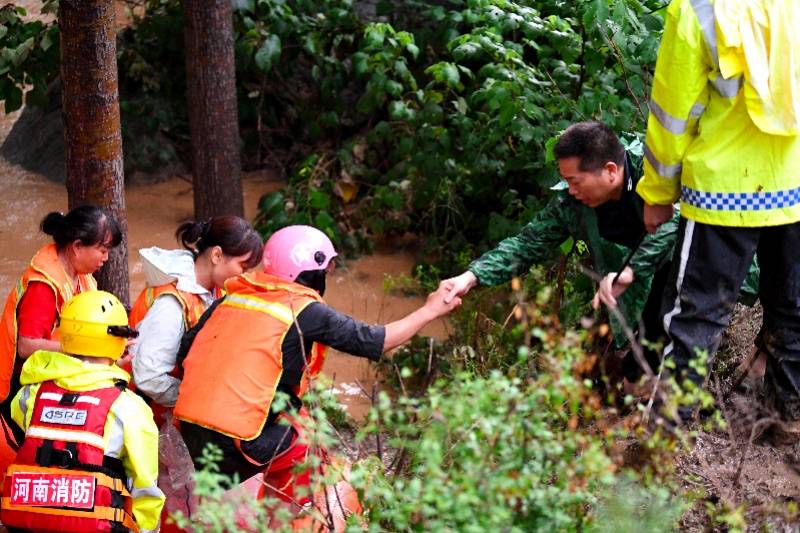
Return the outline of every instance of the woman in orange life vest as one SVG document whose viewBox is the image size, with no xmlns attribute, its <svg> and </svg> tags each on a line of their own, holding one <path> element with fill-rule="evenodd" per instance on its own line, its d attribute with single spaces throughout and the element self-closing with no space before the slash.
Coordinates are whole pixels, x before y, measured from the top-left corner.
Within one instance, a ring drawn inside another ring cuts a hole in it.
<svg viewBox="0 0 800 533">
<path fill-rule="evenodd" d="M 120 227 L 112 215 L 96 205 L 83 205 L 66 214 L 51 212 L 41 221 L 41 231 L 53 237 L 53 243 L 44 246 L 36 254 L 9 296 L 0 323 L 0 398 L 4 399 L 0 407 L 0 414 L 4 422 L 10 420 L 10 403 L 19 388 L 20 369 L 24 360 L 37 350 L 59 351 L 61 347 L 56 334 L 56 328 L 61 308 L 73 295 L 95 289 L 97 285 L 91 273 L 100 269 L 107 260 L 110 249 L 120 244 L 122 237 Z M 15 424 L 9 424 L 17 441 L 21 441 L 22 435 Z M 6 430 L 6 442 L 11 437 Z"/>
<path fill-rule="evenodd" d="M 178 227 L 175 238 L 183 245 L 184 250 L 166 250 L 155 247 L 140 250 L 148 285 L 135 302 L 130 314 L 130 325 L 138 329 L 139 337 L 131 350 L 133 357 L 132 369 L 136 388 L 155 402 L 152 406 L 159 425 L 165 409 L 175 406 L 180 380 L 176 368 L 176 356 L 183 334 L 197 322 L 205 310 L 220 294 L 225 281 L 255 267 L 261 262 L 263 249 L 262 239 L 243 218 L 233 216 L 219 216 L 200 222 L 188 221 Z"/>
<path fill-rule="evenodd" d="M 460 304 L 460 299 L 444 304 L 444 290 L 431 294 L 424 306 L 405 317 L 387 325 L 366 325 L 329 307 L 322 299 L 326 286 L 326 275 L 333 268 L 336 251 L 325 233 L 308 226 L 289 226 L 271 235 L 264 249 L 264 270 L 239 276 L 226 282 L 226 296 L 211 308 L 185 339 L 191 343 L 183 365 L 184 371 L 174 415 L 182 422 L 180 428 L 193 459 L 197 462 L 209 442 L 223 450 L 220 472 L 245 479 L 263 471 L 265 483 L 277 490 L 274 495 L 287 502 L 304 505 L 310 502 L 310 494 L 297 494 L 294 489 L 310 483 L 310 472 L 294 473 L 293 468 L 304 461 L 309 451 L 302 436 L 302 397 L 311 378 L 320 372 L 328 347 L 377 361 L 383 353 L 407 341 L 429 322 L 447 313 Z M 276 390 L 286 393 L 291 400 L 286 412 L 277 411 L 272 405 Z M 279 423 L 282 417 L 291 425 Z"/>
</svg>

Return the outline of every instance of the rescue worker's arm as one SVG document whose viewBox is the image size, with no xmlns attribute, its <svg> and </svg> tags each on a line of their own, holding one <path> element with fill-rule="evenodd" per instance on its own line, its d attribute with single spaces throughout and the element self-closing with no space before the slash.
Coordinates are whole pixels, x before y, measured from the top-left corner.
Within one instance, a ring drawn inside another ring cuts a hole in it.
<svg viewBox="0 0 800 533">
<path fill-rule="evenodd" d="M 298 335 L 308 344 L 313 341 L 347 353 L 368 358 L 375 361 L 379 360 L 382 353 L 396 347 L 405 342 L 431 321 L 449 312 L 460 304 L 460 298 L 456 298 L 447 305 L 444 301 L 445 290 L 441 286 L 437 291 L 429 295 L 425 305 L 403 318 L 386 325 L 369 325 L 337 311 L 324 303 L 311 303 L 298 315 L 296 325 L 298 330 L 293 330 L 286 334 L 282 347 L 285 353 L 294 353 Z M 310 349 L 310 344 L 305 349 Z"/>
<path fill-rule="evenodd" d="M 524 273 L 533 265 L 551 255 L 554 249 L 570 236 L 565 214 L 565 198 L 561 195 L 556 195 L 545 208 L 538 212 L 534 219 L 522 228 L 519 234 L 501 241 L 494 250 L 487 252 L 471 263 L 467 271 L 458 276 L 442 281 L 439 288 L 446 288 L 445 302 L 449 304 L 452 298 L 466 294 L 471 288 L 478 284 L 493 286 L 506 282 L 516 275 Z"/>
<path fill-rule="evenodd" d="M 33 410 L 40 383 L 26 385 L 21 388 L 13 399 L 10 408 L 11 415 L 12 419 L 23 431 L 27 430 Z"/>
<path fill-rule="evenodd" d="M 635 279 L 645 279 L 652 278 L 658 269 L 671 259 L 677 236 L 678 225 L 680 217 L 679 209 L 676 209 L 671 219 L 666 223 L 659 226 L 656 232 L 645 237 L 631 259 L 629 266 L 624 269 L 616 282 L 612 284 L 618 272 L 610 272 L 600 281 L 598 290 L 594 296 L 592 304 L 595 309 L 602 303 L 612 308 L 616 307 L 617 303 L 616 298 L 625 292 L 625 291 Z"/>
<path fill-rule="evenodd" d="M 18 340 L 18 354 L 21 358 L 25 359 L 38 350 L 53 351 L 61 351 L 61 345 L 59 341 L 39 338 L 33 338 L 20 336 Z"/>
<path fill-rule="evenodd" d="M 123 448 L 120 455 L 128 480 L 128 485 L 133 501 L 133 516 L 142 533 L 157 531 L 165 499 L 164 495 L 157 486 L 159 449 L 158 444 L 158 431 L 150 409 L 141 398 L 126 389 L 112 407 L 112 413 L 117 419 L 114 423 L 123 426 Z"/>
<path fill-rule="evenodd" d="M 708 76 L 712 69 L 710 57 L 700 25 L 689 0 L 672 1 L 668 9 L 655 71 L 651 96 L 645 147 L 644 177 L 637 184 L 637 191 L 647 204 L 653 206 L 664 206 L 665 210 L 680 197 L 682 163 L 685 153 L 697 134 L 698 121 L 704 110 L 709 98 Z M 656 218 L 661 222 L 669 218 L 666 213 L 656 217 L 654 211 L 646 209 L 646 221 Z"/>
<path fill-rule="evenodd" d="M 388 351 L 408 341 L 420 330 L 431 321 L 450 312 L 461 304 L 461 298 L 454 297 L 446 304 L 445 299 L 448 294 L 448 289 L 440 284 L 439 288 L 428 296 L 425 305 L 403 318 L 386 325 L 386 331 L 383 352 Z"/>
<path fill-rule="evenodd" d="M 367 358 L 377 362 L 380 358 L 384 348 L 385 328 L 381 325 L 372 325 L 362 322 L 336 310 L 322 302 L 313 302 L 304 308 L 297 316 L 295 325 L 285 335 L 282 348 L 284 354 L 309 353 L 311 349 L 311 344 L 315 342 L 349 354 Z M 304 347 L 300 347 L 301 337 Z"/>
<path fill-rule="evenodd" d="M 170 295 L 163 295 L 156 300 L 138 326 L 139 336 L 133 348 L 133 361 L 132 366 L 134 381 L 138 389 L 159 404 L 166 407 L 175 407 L 180 381 L 169 374 L 175 367 L 176 357 L 185 328 L 182 307 L 176 298 Z"/>
</svg>

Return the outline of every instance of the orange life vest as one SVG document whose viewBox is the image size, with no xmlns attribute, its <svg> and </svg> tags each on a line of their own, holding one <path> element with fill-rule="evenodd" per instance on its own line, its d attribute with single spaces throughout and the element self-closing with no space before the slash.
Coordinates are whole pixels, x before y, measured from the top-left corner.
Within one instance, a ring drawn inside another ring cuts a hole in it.
<svg viewBox="0 0 800 533">
<path fill-rule="evenodd" d="M 322 300 L 317 292 L 302 285 L 260 272 L 253 272 L 226 281 L 226 296 L 197 335 L 183 364 L 184 374 L 174 412 L 177 419 L 199 425 L 237 439 L 250 440 L 258 436 L 266 423 L 274 396 L 282 375 L 282 343 L 289 328 L 294 327 L 295 317 L 310 303 Z M 306 392 L 310 378 L 321 371 L 328 348 L 314 343 L 299 384 L 294 391 L 299 398 Z"/>
<path fill-rule="evenodd" d="M 148 311 L 159 297 L 166 294 L 173 296 L 178 300 L 182 308 L 185 329 L 188 330 L 196 324 L 207 307 L 199 295 L 177 289 L 177 282 L 170 283 L 155 287 L 147 287 L 142 291 L 134 303 L 129 314 L 129 325 L 134 328 L 142 321 Z"/>
<path fill-rule="evenodd" d="M 17 361 L 18 326 L 17 319 L 17 308 L 23 296 L 31 282 L 43 282 L 54 291 L 56 298 L 56 310 L 58 315 L 64 303 L 77 293 L 58 258 L 56 244 L 49 244 L 39 250 L 8 297 L 0 323 L 0 401 L 8 397 L 10 392 L 10 385 Z M 97 285 L 91 274 L 78 275 L 78 293 L 96 289 Z M 51 338 L 56 338 L 55 322 Z"/>
<path fill-rule="evenodd" d="M 51 381 L 42 384 L 39 389 L 24 442 L 13 464 L 8 467 L 4 483 L 0 518 L 3 524 L 37 531 L 74 532 L 96 531 L 103 532 L 115 532 L 125 528 L 130 531 L 139 531 L 132 516 L 132 498 L 126 487 L 124 470 L 120 459 L 105 455 L 105 426 L 112 404 L 116 401 L 125 385 L 81 392 L 73 392 L 59 387 Z"/>
<path fill-rule="evenodd" d="M 180 304 L 183 312 L 184 330 L 187 331 L 198 322 L 206 308 L 202 299 L 199 295 L 177 289 L 177 281 L 155 287 L 147 287 L 139 295 L 133 305 L 129 314 L 129 326 L 135 329 L 143 319 L 148 311 L 159 297 L 163 295 L 170 295 L 175 297 Z M 165 415 L 171 410 L 152 401 L 150 405 L 157 425 L 161 428 Z M 177 365 L 168 374 L 181 380 L 182 376 L 181 368 Z M 132 362 L 120 365 L 129 374 L 133 375 Z M 128 386 L 132 390 L 137 390 L 133 379 Z"/>
</svg>

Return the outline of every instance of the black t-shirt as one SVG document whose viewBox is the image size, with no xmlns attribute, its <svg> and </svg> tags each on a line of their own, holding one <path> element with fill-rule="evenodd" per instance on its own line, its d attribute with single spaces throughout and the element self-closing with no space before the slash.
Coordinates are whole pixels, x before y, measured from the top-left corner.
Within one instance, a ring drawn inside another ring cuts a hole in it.
<svg viewBox="0 0 800 533">
<path fill-rule="evenodd" d="M 375 361 L 379 360 L 383 351 L 385 332 L 384 326 L 366 324 L 337 311 L 322 302 L 313 302 L 304 308 L 298 315 L 295 322 L 287 333 L 282 344 L 283 360 L 283 373 L 278 387 L 282 390 L 286 390 L 299 384 L 305 365 L 305 357 L 310 356 L 312 344 L 316 342 L 347 353 Z"/>
<path fill-rule="evenodd" d="M 595 208 L 599 233 L 601 237 L 612 242 L 631 248 L 636 247 L 645 231 L 642 215 L 643 209 L 643 201 L 636 192 L 635 188 L 638 178 L 635 174 L 629 157 L 626 153 L 625 164 L 625 172 L 623 188 L 620 199 L 609 201 Z"/>
</svg>

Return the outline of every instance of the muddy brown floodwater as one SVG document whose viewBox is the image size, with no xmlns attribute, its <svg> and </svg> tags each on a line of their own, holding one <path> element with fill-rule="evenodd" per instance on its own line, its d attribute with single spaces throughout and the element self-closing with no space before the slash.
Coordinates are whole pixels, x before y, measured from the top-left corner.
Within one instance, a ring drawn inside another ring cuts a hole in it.
<svg viewBox="0 0 800 533">
<path fill-rule="evenodd" d="M 41 175 L 30 172 L 0 157 L 0 295 L 3 302 L 36 250 L 48 241 L 48 237 L 39 231 L 38 226 L 44 215 L 51 211 L 65 211 L 67 204 L 66 190 L 63 184 L 53 182 Z M 423 303 L 421 298 L 390 295 L 383 291 L 384 274 L 410 274 L 413 264 L 412 255 L 401 251 L 390 251 L 348 262 L 334 273 L 329 281 L 326 299 L 332 306 L 357 318 L 372 323 L 385 323 L 403 316 Z M 179 223 L 192 217 L 192 189 L 190 183 L 178 176 L 160 183 L 126 187 L 131 293 L 134 298 L 144 286 L 141 261 L 136 250 L 148 246 L 177 247 L 173 232 Z M 324 374 L 334 378 L 338 398 L 354 418 L 361 419 L 369 408 L 370 402 L 361 392 L 361 386 L 370 391 L 377 377 L 369 361 L 333 351 L 324 367 Z M 255 215 L 258 201 L 263 193 L 281 188 L 281 183 L 259 173 L 251 173 L 244 176 L 245 214 L 250 220 Z M 21 111 L 5 115 L 0 110 L 0 145 L 4 141 Z M 428 326 L 422 333 L 440 338 L 446 335 L 446 326 L 442 320 Z"/>
</svg>

